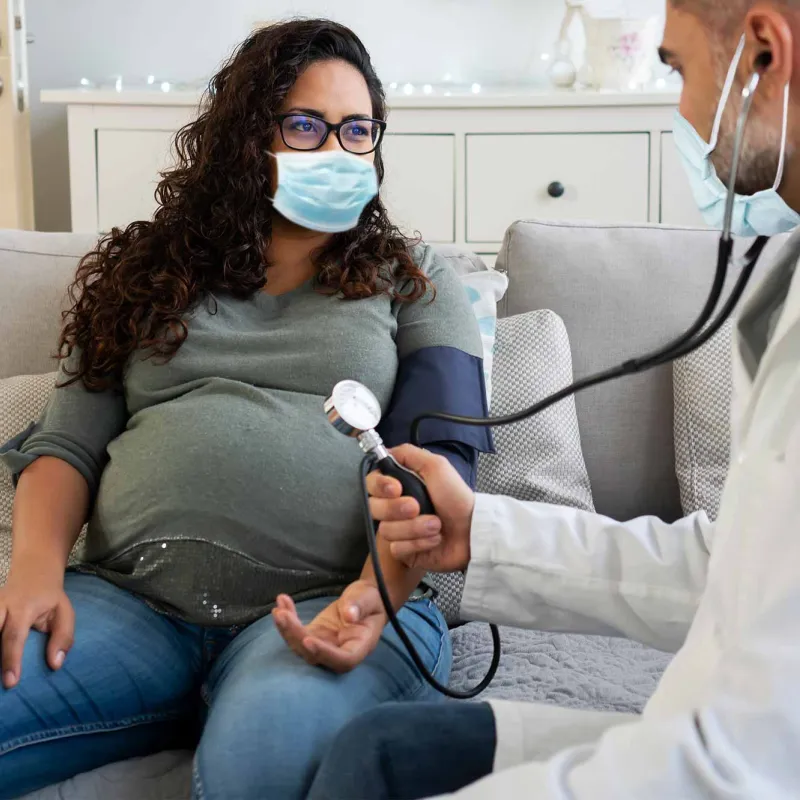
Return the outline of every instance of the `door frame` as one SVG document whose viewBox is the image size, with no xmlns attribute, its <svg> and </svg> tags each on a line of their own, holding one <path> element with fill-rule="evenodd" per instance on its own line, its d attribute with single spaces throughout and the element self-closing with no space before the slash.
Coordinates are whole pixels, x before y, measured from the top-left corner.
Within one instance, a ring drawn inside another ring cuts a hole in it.
<svg viewBox="0 0 800 800">
<path fill-rule="evenodd" d="M 0 79 L 3 83 L 0 99 L 0 228 L 34 229 L 34 214 L 30 120 L 29 87 L 27 64 L 27 34 L 25 24 L 25 0 L 0 0 Z"/>
</svg>

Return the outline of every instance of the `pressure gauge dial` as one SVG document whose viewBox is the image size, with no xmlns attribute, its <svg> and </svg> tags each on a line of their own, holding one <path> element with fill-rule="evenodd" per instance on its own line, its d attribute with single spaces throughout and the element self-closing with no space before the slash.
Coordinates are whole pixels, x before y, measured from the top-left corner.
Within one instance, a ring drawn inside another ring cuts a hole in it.
<svg viewBox="0 0 800 800">
<path fill-rule="evenodd" d="M 335 386 L 331 396 L 324 404 L 324 409 L 330 423 L 340 432 L 349 437 L 357 438 L 366 432 L 371 431 L 377 427 L 381 419 L 381 407 L 375 395 L 365 386 L 353 380 L 345 380 Z"/>
</svg>

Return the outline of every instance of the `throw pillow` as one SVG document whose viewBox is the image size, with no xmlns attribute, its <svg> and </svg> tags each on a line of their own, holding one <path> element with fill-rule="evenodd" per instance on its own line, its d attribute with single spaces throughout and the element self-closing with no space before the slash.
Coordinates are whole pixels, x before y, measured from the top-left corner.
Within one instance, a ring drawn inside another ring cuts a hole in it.
<svg viewBox="0 0 800 800">
<path fill-rule="evenodd" d="M 463 274 L 461 278 L 479 325 L 483 347 L 483 356 L 487 401 L 491 408 L 492 391 L 493 363 L 496 337 L 497 317 L 497 304 L 503 299 L 508 287 L 508 279 L 506 274 L 493 270 Z"/>
<path fill-rule="evenodd" d="M 482 455 L 479 460 L 478 490 L 484 493 L 508 495 L 523 500 L 544 502 L 594 511 L 590 482 L 583 457 L 575 401 L 570 397 L 539 415 L 512 426 L 494 428 L 496 455 Z M 493 416 L 506 415 L 532 405 L 572 382 L 572 363 L 569 339 L 564 323 L 554 312 L 543 310 L 498 320 L 494 372 L 494 394 L 491 408 Z M 463 575 L 456 573 L 428 578 L 440 592 L 437 602 L 448 622 L 458 622 L 464 582 Z"/>
<path fill-rule="evenodd" d="M 710 519 L 716 519 L 729 467 L 731 441 L 730 418 L 732 395 L 732 366 L 731 359 L 733 322 L 729 321 L 706 345 L 673 364 L 675 412 L 674 427 L 677 477 L 679 482 L 683 512 L 688 515 L 702 510 L 707 512 Z"/>
<path fill-rule="evenodd" d="M 56 373 L 13 377 L 0 380 L 0 446 L 23 431 L 43 413 L 55 385 Z M 0 463 L 0 587 L 5 583 L 10 565 L 11 549 L 11 531 L 14 490 L 10 473 Z M 82 542 L 83 534 L 73 553 L 73 561 Z"/>
<path fill-rule="evenodd" d="M 14 377 L 0 380 L 0 445 L 17 435 L 39 417 L 46 405 L 55 384 L 55 373 L 40 375 Z M 0 465 L 0 585 L 5 583 L 10 562 L 11 548 L 11 528 L 14 491 L 10 473 Z"/>
</svg>

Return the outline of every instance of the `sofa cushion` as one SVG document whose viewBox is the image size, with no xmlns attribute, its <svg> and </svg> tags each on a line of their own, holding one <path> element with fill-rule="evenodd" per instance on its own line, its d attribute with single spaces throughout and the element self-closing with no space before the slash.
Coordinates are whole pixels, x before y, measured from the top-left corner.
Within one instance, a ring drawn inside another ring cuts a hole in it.
<svg viewBox="0 0 800 800">
<path fill-rule="evenodd" d="M 40 417 L 54 389 L 57 373 L 53 372 L 48 374 L 22 376 L 0 379 L 0 453 L 4 444 L 26 430 L 34 422 Z M 0 463 L 0 586 L 5 583 L 10 564 L 12 512 L 14 494 L 11 473 Z M 85 525 L 81 535 L 73 550 L 70 564 L 79 559 L 85 539 L 86 530 Z"/>
<path fill-rule="evenodd" d="M 57 343 L 66 288 L 73 278 L 79 259 L 93 247 L 97 237 L 90 235 L 37 233 L 5 230 L 0 232 L 0 379 L 15 375 L 46 373 L 54 368 L 53 356 Z"/>
<path fill-rule="evenodd" d="M 712 283 L 717 257 L 718 233 L 711 231 L 635 225 L 622 226 L 547 222 L 518 222 L 509 229 L 496 267 L 510 274 L 505 313 L 513 315 L 545 307 L 562 316 L 569 333 L 576 376 L 583 377 L 659 347 L 686 329 L 699 312 Z M 675 465 L 673 434 L 673 391 L 671 366 L 667 365 L 649 373 L 591 389 L 576 397 L 583 448 L 598 512 L 623 520 L 650 513 L 672 522 L 682 515 Z M 768 268 L 785 237 L 777 237 L 768 245 L 753 282 Z M 731 279 L 739 274 L 739 263 L 730 266 Z M 740 242 L 737 253 L 750 243 Z"/>
<path fill-rule="evenodd" d="M 447 261 L 458 275 L 463 276 L 478 272 L 483 272 L 488 271 L 488 267 L 480 256 L 457 245 L 451 244 L 437 244 L 432 246 L 437 254 L 447 260 Z"/>
<path fill-rule="evenodd" d="M 676 468 L 684 514 L 689 514 L 704 510 L 712 520 L 717 518 L 729 466 L 731 441 L 730 428 L 732 393 L 732 366 L 731 359 L 733 322 L 728 322 L 707 344 L 674 364 L 675 434 Z"/>
<path fill-rule="evenodd" d="M 591 488 L 584 460 L 574 399 L 568 398 L 540 414 L 513 425 L 494 428 L 496 455 L 482 454 L 479 461 L 478 491 L 509 496 L 522 500 L 543 502 L 567 506 L 594 512 Z M 499 320 L 495 368 L 496 389 L 492 405 L 492 416 L 507 415 L 528 407 L 571 383 L 573 374 L 570 341 L 563 321 L 553 311 L 543 310 Z"/>
<path fill-rule="evenodd" d="M 582 454 L 579 430 L 574 400 L 570 398 L 535 417 L 511 426 L 494 428 L 496 454 L 479 456 L 478 491 L 506 495 L 521 499 L 566 505 L 589 511 L 594 510 L 588 476 Z M 572 367 L 569 339 L 563 323 L 555 313 L 545 310 L 503 319 L 498 322 L 494 372 L 493 416 L 505 415 L 529 406 L 572 382 Z M 437 603 L 449 622 L 458 622 L 464 575 L 456 574 L 430 577 L 440 594 Z"/>
<path fill-rule="evenodd" d="M 24 430 L 39 417 L 46 405 L 54 386 L 56 377 L 55 373 L 41 375 L 12 377 L 0 380 L 0 446 Z M 14 493 L 11 476 L 7 470 L 0 466 L 0 586 L 5 582 L 10 562 L 12 509 Z"/>
</svg>

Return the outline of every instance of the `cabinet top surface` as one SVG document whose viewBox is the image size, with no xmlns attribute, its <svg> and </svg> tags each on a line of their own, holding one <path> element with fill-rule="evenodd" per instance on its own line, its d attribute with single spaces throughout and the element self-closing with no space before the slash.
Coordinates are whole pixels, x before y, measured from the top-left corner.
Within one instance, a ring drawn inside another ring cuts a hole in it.
<svg viewBox="0 0 800 800">
<path fill-rule="evenodd" d="M 413 94 L 405 94 L 401 91 L 387 90 L 387 101 L 390 108 L 430 110 L 454 108 L 478 109 L 483 108 L 548 108 L 675 106 L 679 100 L 679 93 L 674 89 L 648 92 L 549 90 L 521 87 L 481 87 L 480 91 L 460 90 L 447 91 L 438 87 L 427 95 L 416 86 Z M 74 88 L 45 90 L 41 91 L 41 101 L 45 103 L 75 105 L 158 106 L 197 106 L 203 94 L 197 90 L 127 90 Z"/>
</svg>

